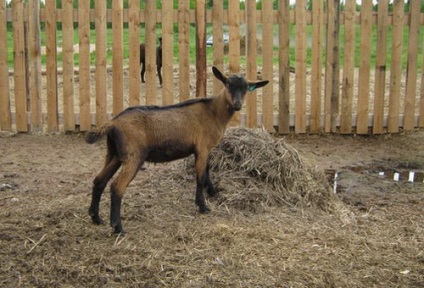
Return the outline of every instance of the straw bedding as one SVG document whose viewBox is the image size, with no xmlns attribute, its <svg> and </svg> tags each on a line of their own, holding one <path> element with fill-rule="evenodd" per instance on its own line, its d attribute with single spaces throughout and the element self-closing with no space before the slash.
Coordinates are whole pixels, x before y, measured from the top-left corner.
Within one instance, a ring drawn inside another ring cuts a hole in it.
<svg viewBox="0 0 424 288">
<path fill-rule="evenodd" d="M 218 200 L 220 205 L 243 211 L 258 212 L 266 211 L 270 207 L 286 207 L 304 209 L 309 207 L 318 209 L 336 215 L 344 222 L 351 222 L 351 213 L 333 192 L 329 182 L 325 174 L 302 159 L 296 149 L 285 143 L 284 139 L 277 139 L 262 129 L 231 128 L 227 130 L 225 136 L 218 146 L 211 151 L 210 158 L 211 179 L 217 184 L 217 188 L 220 192 Z M 192 158 L 182 163 L 189 174 L 193 174 L 194 159 Z M 183 182 L 187 180 L 176 175 Z M 180 169 L 175 169 L 175 173 L 179 173 Z"/>
<path fill-rule="evenodd" d="M 308 163 L 305 145 L 318 154 L 325 147 L 322 157 L 334 161 L 341 157 L 356 163 L 372 155 L 363 152 L 360 160 L 345 151 L 359 138 L 344 138 L 328 136 L 295 138 L 300 154 L 283 139 L 275 139 L 262 130 L 229 129 L 221 144 L 211 152 L 211 178 L 220 191 L 216 198 L 208 198 L 211 214 L 198 214 L 194 201 L 195 183 L 191 160 L 158 165 L 146 165 L 127 189 L 122 206 L 123 224 L 128 233 L 124 235 L 112 235 L 109 225 L 93 226 L 87 212 L 90 203 L 92 180 L 104 161 L 105 144 L 86 145 L 80 135 L 36 136 L 19 136 L 1 139 L 0 152 L 0 246 L 0 287 L 424 287 L 423 218 L 424 187 L 378 180 L 370 175 L 354 174 L 355 187 L 335 196 L 323 173 Z M 415 138 L 405 137 L 400 141 L 378 141 L 374 145 L 379 148 L 408 147 L 411 159 L 421 161 L 422 138 Z M 109 194 L 105 192 L 99 213 L 108 223 L 110 205 Z M 372 145 L 361 142 L 360 146 L 372 151 Z M 346 226 L 344 221 L 352 221 L 351 212 L 355 215 L 355 221 Z M 346 206 L 338 198 L 348 200 Z M 332 149 L 328 157 L 326 149 Z"/>
</svg>

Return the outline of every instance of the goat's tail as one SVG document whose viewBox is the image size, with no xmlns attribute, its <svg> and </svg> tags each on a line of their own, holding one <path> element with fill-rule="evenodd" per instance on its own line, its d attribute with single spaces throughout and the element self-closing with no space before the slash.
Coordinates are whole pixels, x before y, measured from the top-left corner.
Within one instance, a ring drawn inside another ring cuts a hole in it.
<svg viewBox="0 0 424 288">
<path fill-rule="evenodd" d="M 92 144 L 96 142 L 102 138 L 113 126 L 111 122 L 104 123 L 101 127 L 96 130 L 90 131 L 86 134 L 84 138 L 87 144 Z"/>
</svg>

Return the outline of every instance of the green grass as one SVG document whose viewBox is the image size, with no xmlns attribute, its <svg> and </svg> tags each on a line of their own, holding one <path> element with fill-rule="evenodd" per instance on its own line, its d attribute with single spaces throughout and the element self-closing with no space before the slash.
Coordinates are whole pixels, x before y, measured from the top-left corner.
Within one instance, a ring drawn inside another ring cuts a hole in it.
<svg viewBox="0 0 424 288">
<path fill-rule="evenodd" d="M 296 52 L 295 49 L 295 27 L 291 24 L 290 31 L 290 59 L 291 65 L 294 65 Z M 408 27 L 405 26 L 403 40 L 402 66 L 405 71 L 407 64 L 408 32 Z M 8 62 L 10 68 L 13 68 L 13 32 L 7 32 Z M 190 63 L 195 64 L 195 27 L 190 25 L 190 49 Z M 123 34 L 124 64 L 128 64 L 129 52 L 129 29 L 124 29 Z M 375 61 L 377 53 L 376 49 L 377 37 L 376 28 L 374 25 L 372 34 L 371 57 L 371 67 L 375 67 Z M 360 52 L 360 28 L 358 25 L 356 29 L 355 50 L 355 66 L 359 67 Z M 112 29 L 107 29 L 107 63 L 109 66 L 112 62 Z M 387 57 L 387 69 L 390 69 L 391 59 L 391 54 L 392 34 L 391 27 L 388 28 L 387 49 L 386 53 Z M 312 26 L 309 25 L 306 32 L 308 45 L 307 46 L 307 64 L 309 68 L 311 64 L 311 53 L 310 40 L 312 36 Z M 344 26 L 340 26 L 340 65 L 343 66 L 344 55 L 343 51 L 344 47 Z M 178 28 L 175 24 L 174 31 L 174 62 L 178 64 Z M 419 42 L 418 68 L 421 69 L 422 63 L 422 45 L 424 29 L 420 29 Z M 207 62 L 212 64 L 213 58 L 212 52 L 214 48 L 207 47 Z M 278 63 L 278 47 L 274 47 L 273 61 L 276 66 Z M 62 39 L 62 31 L 57 30 L 57 45 L 61 47 Z M 90 43 L 95 43 L 95 30 L 90 30 Z M 79 40 L 78 35 L 78 30 L 74 29 L 74 44 L 77 44 Z M 90 64 L 95 66 L 95 52 L 91 52 Z M 45 46 L 45 31 L 41 31 L 41 45 Z M 74 54 L 74 65 L 79 66 L 79 54 Z M 60 68 L 62 61 L 62 54 L 58 52 L 58 65 Z M 262 57 L 258 55 L 257 62 L 258 66 L 262 66 Z M 207 31 L 208 36 L 212 34 L 212 27 L 208 24 Z M 273 35 L 278 35 L 278 26 L 274 25 Z M 246 62 L 245 56 L 241 56 L 240 62 L 244 66 Z M 161 35 L 160 24 L 158 24 L 157 35 Z M 144 35 L 140 34 L 140 41 L 144 43 Z M 44 54 L 41 61 L 44 66 L 46 59 Z M 228 56 L 224 56 L 224 63 L 228 63 Z M 325 52 L 324 50 L 323 64 L 325 60 Z M 323 45 L 325 45 L 325 39 L 323 39 Z"/>
</svg>

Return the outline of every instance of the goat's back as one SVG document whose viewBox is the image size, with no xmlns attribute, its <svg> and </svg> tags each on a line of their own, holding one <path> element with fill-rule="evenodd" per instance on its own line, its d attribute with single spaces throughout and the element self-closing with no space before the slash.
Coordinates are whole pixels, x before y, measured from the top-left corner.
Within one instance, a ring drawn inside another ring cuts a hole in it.
<svg viewBox="0 0 424 288">
<path fill-rule="evenodd" d="M 139 146 L 150 146 L 165 142 L 182 142 L 194 145 L 207 135 L 211 117 L 211 112 L 208 104 L 212 99 L 203 98 L 190 100 L 179 104 L 168 106 L 139 106 L 127 108 L 113 119 L 113 125 L 123 132 L 125 138 Z"/>
</svg>

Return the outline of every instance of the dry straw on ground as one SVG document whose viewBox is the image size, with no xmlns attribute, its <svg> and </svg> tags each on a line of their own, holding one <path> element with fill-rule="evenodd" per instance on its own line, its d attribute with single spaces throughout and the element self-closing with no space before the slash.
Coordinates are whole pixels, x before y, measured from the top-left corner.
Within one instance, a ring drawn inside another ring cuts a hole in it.
<svg viewBox="0 0 424 288">
<path fill-rule="evenodd" d="M 220 192 L 218 202 L 222 205 L 244 211 L 257 212 L 265 211 L 269 207 L 287 206 L 291 208 L 297 208 L 304 209 L 310 207 L 319 209 L 337 216 L 345 223 L 349 223 L 352 219 L 350 211 L 334 193 L 325 174 L 302 159 L 296 149 L 285 143 L 284 139 L 276 139 L 262 129 L 233 128 L 228 130 L 220 144 L 210 154 L 210 166 L 212 173 L 213 181 L 217 183 L 217 187 Z M 193 173 L 193 158 L 184 163 L 188 172 Z"/>
<path fill-rule="evenodd" d="M 380 137 L 298 136 L 290 141 L 300 152 L 285 144 L 290 140 L 275 139 L 261 130 L 230 129 L 220 145 L 212 153 L 212 179 L 220 190 L 218 198 L 208 199 L 212 212 L 207 215 L 199 214 L 194 202 L 195 178 L 182 162 L 145 166 L 128 188 L 123 201 L 123 224 L 128 233 L 124 235 L 112 235 L 110 225 L 94 226 L 87 212 L 91 197 L 92 180 L 104 164 L 105 141 L 95 145 L 87 145 L 80 135 L 58 135 L 40 136 L 20 134 L 0 139 L 0 219 L 0 287 L 245 287 L 424 287 L 423 220 L 423 187 L 407 183 L 394 183 L 351 171 L 354 184 L 349 191 L 334 195 L 323 174 L 309 164 L 308 151 L 320 156 L 319 160 L 333 162 L 340 158 L 353 164 L 376 158 L 376 151 L 384 150 L 379 155 L 390 155 L 391 166 L 396 159 L 417 161 L 423 168 L 422 145 L 424 137 L 414 134 L 384 140 Z M 99 212 L 107 224 L 110 206 L 109 193 L 105 191 Z M 339 220 L 350 214 L 344 203 L 354 213 L 356 222 L 346 226 Z"/>
</svg>

